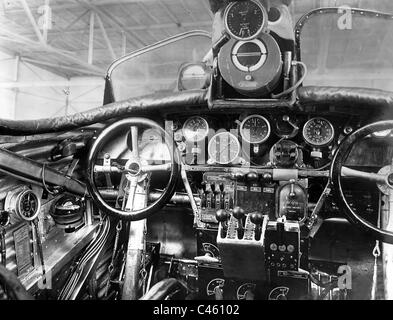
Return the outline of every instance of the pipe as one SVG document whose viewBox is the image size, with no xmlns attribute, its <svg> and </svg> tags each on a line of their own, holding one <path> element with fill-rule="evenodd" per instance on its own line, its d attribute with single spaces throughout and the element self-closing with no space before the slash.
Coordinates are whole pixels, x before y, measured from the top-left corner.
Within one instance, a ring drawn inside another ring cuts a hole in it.
<svg viewBox="0 0 393 320">
<path fill-rule="evenodd" d="M 19 179 L 25 180 L 37 184 L 42 185 L 43 181 L 43 170 L 45 170 L 44 178 L 46 183 L 56 186 L 62 187 L 67 191 L 82 196 L 86 195 L 87 193 L 85 184 L 75 179 L 66 176 L 62 173 L 54 169 L 47 166 L 43 169 L 43 164 L 27 158 L 13 152 L 0 148 L 0 170 L 12 176 L 16 176 Z"/>
</svg>

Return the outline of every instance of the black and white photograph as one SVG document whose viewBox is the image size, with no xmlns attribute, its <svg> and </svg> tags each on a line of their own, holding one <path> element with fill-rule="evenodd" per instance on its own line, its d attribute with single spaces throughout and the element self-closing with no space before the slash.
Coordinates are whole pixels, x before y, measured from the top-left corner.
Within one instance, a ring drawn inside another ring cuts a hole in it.
<svg viewBox="0 0 393 320">
<path fill-rule="evenodd" d="M 228 319 L 245 315 L 245 310 L 273 300 L 315 301 L 364 300 L 393 300 L 393 1 L 387 0 L 0 0 L 0 300 L 9 303 L 14 300 L 101 302 L 117 302 L 151 319 L 185 319 L 223 316 Z"/>
</svg>

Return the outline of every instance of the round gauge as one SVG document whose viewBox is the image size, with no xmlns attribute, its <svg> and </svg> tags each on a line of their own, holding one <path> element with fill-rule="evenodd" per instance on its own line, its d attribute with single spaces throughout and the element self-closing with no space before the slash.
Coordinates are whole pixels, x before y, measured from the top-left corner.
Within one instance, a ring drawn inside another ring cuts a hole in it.
<svg viewBox="0 0 393 320">
<path fill-rule="evenodd" d="M 40 208 L 41 204 L 39 199 L 35 193 L 31 190 L 26 187 L 23 187 L 9 193 L 6 198 L 4 206 L 5 206 L 7 212 L 14 213 L 11 218 L 11 223 L 20 219 L 27 221 L 32 221 L 37 218 L 40 212 Z M 17 216 L 17 220 L 13 219 Z"/>
<path fill-rule="evenodd" d="M 216 278 L 216 279 L 211 280 L 208 284 L 206 288 L 206 292 L 208 296 L 211 296 L 215 294 L 215 291 L 217 287 L 222 289 L 224 287 L 225 281 L 225 280 L 220 278 Z"/>
<path fill-rule="evenodd" d="M 252 283 L 244 283 L 246 284 L 242 284 L 239 288 L 238 286 L 237 293 L 237 299 L 240 300 L 246 300 L 247 298 L 247 293 L 248 295 L 250 291 L 251 292 L 255 291 L 256 285 Z"/>
<path fill-rule="evenodd" d="M 182 129 L 184 137 L 189 141 L 196 142 L 200 141 L 207 137 L 209 129 L 209 125 L 205 119 L 199 116 L 195 116 L 186 120 L 184 124 Z"/>
<path fill-rule="evenodd" d="M 334 138 L 334 128 L 332 124 L 327 120 L 323 118 L 313 118 L 308 121 L 304 126 L 303 131 L 303 136 L 305 140 L 309 145 L 319 147 L 325 146 L 332 142 Z"/>
<path fill-rule="evenodd" d="M 259 144 L 265 142 L 269 138 L 271 131 L 270 123 L 265 117 L 258 115 L 252 115 L 245 118 L 241 124 L 240 129 L 240 133 L 243 139 L 247 142 L 253 144 Z"/>
<path fill-rule="evenodd" d="M 202 246 L 205 253 L 214 258 L 218 258 L 219 256 L 219 251 L 217 247 L 210 243 L 203 243 Z"/>
<path fill-rule="evenodd" d="M 284 115 L 284 116 L 276 118 L 275 120 L 276 126 L 275 131 L 278 137 L 289 139 L 295 137 L 298 133 L 299 129 L 296 118 L 292 118 L 288 115 Z"/>
<path fill-rule="evenodd" d="M 240 1 L 238 2 L 232 2 L 226 9 L 224 16 L 224 21 L 227 32 L 234 38 L 240 40 L 250 40 L 256 37 L 262 31 L 265 26 L 267 22 L 267 14 L 265 8 L 261 4 L 256 1 Z"/>
<path fill-rule="evenodd" d="M 178 87 L 180 91 L 184 90 L 203 89 L 207 87 L 209 80 L 209 75 L 207 71 L 205 66 L 201 64 L 189 64 L 184 66 L 180 72 L 179 76 Z"/>
<path fill-rule="evenodd" d="M 267 59 L 267 49 L 263 42 L 258 39 L 255 39 L 250 41 L 238 41 L 234 46 L 232 52 L 232 60 L 234 64 L 240 71 L 247 72 L 253 72 L 259 70 L 265 63 Z"/>
<path fill-rule="evenodd" d="M 240 150 L 240 145 L 239 141 L 236 136 L 228 132 L 221 132 L 212 137 L 213 138 L 209 141 L 208 148 L 208 152 L 210 159 L 219 164 L 228 164 L 234 161 L 239 156 Z"/>
</svg>

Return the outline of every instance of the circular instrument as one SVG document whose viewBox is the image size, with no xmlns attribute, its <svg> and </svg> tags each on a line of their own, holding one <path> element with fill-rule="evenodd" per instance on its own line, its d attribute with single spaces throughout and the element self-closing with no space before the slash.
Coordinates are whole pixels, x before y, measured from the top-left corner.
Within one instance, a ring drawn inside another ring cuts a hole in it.
<svg viewBox="0 0 393 320">
<path fill-rule="evenodd" d="M 306 142 L 307 143 L 312 146 L 319 147 L 325 146 L 332 142 L 334 138 L 334 128 L 332 124 L 327 120 L 323 118 L 317 117 L 319 118 L 313 118 L 308 121 L 304 126 L 303 131 L 303 136 Z"/>
<path fill-rule="evenodd" d="M 298 133 L 299 129 L 296 118 L 293 118 L 287 115 L 284 115 L 284 116 L 276 118 L 275 121 L 276 124 L 275 131 L 278 137 L 288 139 L 295 137 Z"/>
<path fill-rule="evenodd" d="M 16 216 L 25 221 L 33 221 L 38 215 L 40 211 L 41 204 L 39 199 L 35 193 L 31 190 L 24 187 L 20 189 L 17 189 L 9 194 L 7 196 L 5 203 L 5 208 L 10 212 L 16 214 Z"/>
<path fill-rule="evenodd" d="M 245 40 L 239 41 L 233 38 L 225 44 L 218 53 L 218 66 L 222 77 L 228 84 L 241 94 L 252 97 L 259 97 L 272 92 L 278 84 L 281 77 L 282 66 L 281 53 L 280 48 L 276 40 L 269 34 L 262 32 L 257 38 L 250 40 Z"/>
<path fill-rule="evenodd" d="M 50 213 L 57 226 L 64 229 L 69 229 L 71 230 L 83 224 L 84 212 L 83 210 L 84 208 L 82 201 L 78 198 L 70 195 L 66 195 L 59 198 L 54 204 L 51 209 Z"/>
<path fill-rule="evenodd" d="M 224 15 L 224 21 L 225 27 L 228 33 L 234 38 L 240 40 L 250 40 L 256 37 L 266 27 L 267 21 L 267 13 L 265 9 L 259 2 L 255 1 L 243 1 L 241 2 L 232 2 L 226 9 Z"/>
<path fill-rule="evenodd" d="M 219 258 L 219 251 L 217 247 L 210 243 L 203 243 L 202 245 L 204 252 L 210 256 L 211 257 L 215 258 Z"/>
<path fill-rule="evenodd" d="M 209 157 L 216 163 L 221 164 L 228 164 L 234 161 L 239 156 L 240 150 L 240 145 L 239 141 L 236 136 L 231 133 L 227 132 L 221 132 L 212 137 L 213 138 L 209 141 L 208 150 Z"/>
<path fill-rule="evenodd" d="M 256 286 L 255 284 L 251 283 L 245 283 L 238 287 L 237 292 L 237 299 L 240 300 L 246 300 L 247 298 L 247 294 L 249 294 L 249 292 L 253 292 L 255 290 Z"/>
<path fill-rule="evenodd" d="M 203 89 L 207 87 L 209 82 L 209 74 L 206 69 L 207 68 L 203 64 L 199 64 L 191 63 L 193 64 L 188 64 L 183 67 L 179 73 L 178 87 L 180 91 L 187 90 L 199 89 Z"/>
<path fill-rule="evenodd" d="M 186 120 L 186 121 L 183 126 L 183 134 L 187 141 L 198 142 L 202 140 L 207 137 L 209 129 L 209 125 L 205 119 L 199 116 L 195 116 Z"/>
<path fill-rule="evenodd" d="M 243 139 L 247 142 L 253 144 L 259 144 L 265 142 L 269 137 L 271 133 L 271 127 L 269 121 L 265 117 L 258 115 L 251 115 L 246 117 L 241 124 L 240 129 L 240 133 Z"/>
<path fill-rule="evenodd" d="M 211 280 L 208 284 L 206 288 L 206 290 L 207 296 L 211 296 L 215 294 L 215 291 L 217 287 L 219 288 L 223 288 L 225 283 L 225 280 L 220 278 L 216 278 L 216 279 Z"/>
<path fill-rule="evenodd" d="M 251 72 L 259 70 L 263 66 L 266 61 L 267 57 L 267 49 L 265 45 L 262 41 L 258 39 L 247 41 L 240 41 L 235 44 L 232 50 L 232 56 L 233 62 L 237 69 L 244 72 Z"/>
</svg>

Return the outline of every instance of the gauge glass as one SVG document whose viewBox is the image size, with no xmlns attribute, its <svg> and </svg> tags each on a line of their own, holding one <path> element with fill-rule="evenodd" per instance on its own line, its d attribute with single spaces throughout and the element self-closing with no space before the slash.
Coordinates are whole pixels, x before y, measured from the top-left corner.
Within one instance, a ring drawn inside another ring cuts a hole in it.
<svg viewBox="0 0 393 320">
<path fill-rule="evenodd" d="M 187 119 L 183 126 L 183 129 L 182 129 L 184 137 L 189 141 L 197 142 L 202 140 L 207 137 L 209 129 L 208 123 L 207 122 L 204 118 L 197 116 Z"/>
<path fill-rule="evenodd" d="M 308 121 L 304 126 L 303 131 L 303 135 L 306 142 L 312 146 L 316 146 L 319 147 L 328 145 L 334 138 L 334 128 L 332 124 L 327 120 L 323 118 L 313 118 Z"/>
<path fill-rule="evenodd" d="M 250 40 L 254 38 L 261 32 L 265 25 L 267 21 L 266 17 L 267 15 L 266 11 L 262 5 L 255 1 L 243 1 L 241 2 L 234 2 L 229 5 L 226 10 L 224 14 L 225 24 L 227 31 L 233 38 L 240 40 Z"/>
<path fill-rule="evenodd" d="M 265 142 L 269 138 L 271 131 L 270 123 L 267 119 L 262 116 L 258 115 L 251 115 L 244 119 L 240 127 L 240 133 L 243 139 L 247 142 L 253 144 L 259 144 Z"/>
<path fill-rule="evenodd" d="M 240 152 L 240 145 L 239 141 L 236 136 L 228 132 L 221 132 L 212 137 L 213 138 L 209 141 L 208 150 L 209 156 L 215 163 L 222 164 L 228 164 L 234 161 L 238 156 Z"/>
<path fill-rule="evenodd" d="M 205 69 L 202 65 L 198 64 L 191 64 L 184 67 L 184 69 L 180 72 L 179 81 L 179 90 L 185 90 L 202 89 L 206 87 L 208 80 L 208 75 Z"/>
</svg>

